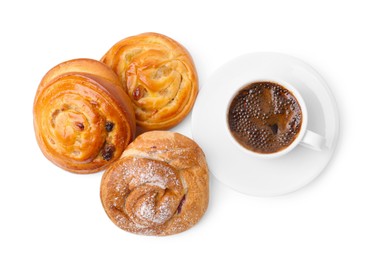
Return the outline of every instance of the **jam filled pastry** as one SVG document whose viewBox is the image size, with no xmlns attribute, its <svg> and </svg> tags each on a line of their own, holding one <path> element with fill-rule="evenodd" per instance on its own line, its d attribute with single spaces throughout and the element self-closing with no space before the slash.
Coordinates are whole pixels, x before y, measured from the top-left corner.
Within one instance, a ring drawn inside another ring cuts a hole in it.
<svg viewBox="0 0 375 260">
<path fill-rule="evenodd" d="M 132 101 L 135 112 L 137 125 L 140 132 L 151 130 L 155 130 L 168 129 L 180 123 L 187 115 L 193 106 L 198 92 L 198 88 L 197 75 L 193 61 L 187 50 L 181 45 L 169 37 L 155 33 L 145 33 L 138 35 L 126 38 L 114 45 L 103 57 L 102 61 L 108 65 L 115 71 Z"/>
<path fill-rule="evenodd" d="M 207 209 L 209 197 L 209 182 L 208 170 L 204 154 L 200 147 L 192 140 L 180 134 L 167 131 L 151 131 L 138 136 L 126 149 L 120 159 L 109 166 L 102 177 L 101 188 L 101 198 L 104 209 L 111 220 L 119 227 L 125 230 L 136 234 L 162 236 L 175 234 L 189 229 L 199 221 Z"/>
<path fill-rule="evenodd" d="M 50 70 L 43 78 L 38 88 L 34 102 L 34 127 L 37 141 L 43 153 L 51 162 L 68 171 L 76 173 L 87 173 L 98 172 L 120 157 L 123 151 L 134 138 L 135 134 L 135 118 L 130 99 L 123 89 L 115 73 L 107 66 L 101 62 L 89 59 L 76 59 L 59 64 Z"/>
</svg>

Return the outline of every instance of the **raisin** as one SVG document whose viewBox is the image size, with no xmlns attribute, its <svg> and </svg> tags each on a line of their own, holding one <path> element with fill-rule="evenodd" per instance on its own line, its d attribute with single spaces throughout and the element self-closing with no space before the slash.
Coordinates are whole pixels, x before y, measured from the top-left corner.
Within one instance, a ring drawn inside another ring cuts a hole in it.
<svg viewBox="0 0 375 260">
<path fill-rule="evenodd" d="M 107 132 L 111 132 L 113 129 L 114 125 L 115 124 L 109 121 L 107 121 L 105 125 L 106 130 Z"/>
<path fill-rule="evenodd" d="M 177 214 L 180 214 L 182 209 L 182 207 L 186 199 L 186 195 L 184 194 L 177 208 Z"/>
<path fill-rule="evenodd" d="M 115 149 L 114 145 L 110 144 L 105 144 L 103 149 L 102 151 L 102 155 L 103 159 L 107 161 L 111 160 L 115 151 Z"/>
<path fill-rule="evenodd" d="M 133 95 L 133 99 L 137 101 L 138 100 L 142 98 L 144 94 L 143 87 L 139 85 L 139 86 L 136 87 L 132 94 Z"/>
<path fill-rule="evenodd" d="M 81 131 L 85 130 L 84 129 L 84 124 L 80 122 L 76 122 L 75 124 L 80 130 Z"/>
</svg>

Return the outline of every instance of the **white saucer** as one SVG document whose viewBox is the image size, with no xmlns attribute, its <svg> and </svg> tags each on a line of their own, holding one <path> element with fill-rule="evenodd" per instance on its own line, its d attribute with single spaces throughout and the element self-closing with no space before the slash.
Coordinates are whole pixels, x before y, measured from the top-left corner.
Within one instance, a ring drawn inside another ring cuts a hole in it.
<svg viewBox="0 0 375 260">
<path fill-rule="evenodd" d="M 320 174 L 330 160 L 335 148 L 339 131 L 339 117 L 334 98 L 329 88 L 324 80 L 312 67 L 298 59 L 287 55 L 274 53 L 253 53 L 238 57 L 219 68 L 209 79 L 200 91 L 193 110 L 192 119 L 192 132 L 194 140 L 201 146 L 206 155 L 210 171 L 216 178 L 233 189 L 250 195 L 261 196 L 273 196 L 285 194 L 301 188 L 309 183 Z M 299 91 L 305 101 L 309 115 L 309 119 L 307 128 L 325 137 L 327 149 L 321 152 L 311 150 L 300 145 L 286 155 L 276 159 L 265 159 L 252 157 L 240 150 L 229 137 L 226 127 L 226 105 L 229 97 L 249 78 L 276 78 L 290 83 Z"/>
</svg>

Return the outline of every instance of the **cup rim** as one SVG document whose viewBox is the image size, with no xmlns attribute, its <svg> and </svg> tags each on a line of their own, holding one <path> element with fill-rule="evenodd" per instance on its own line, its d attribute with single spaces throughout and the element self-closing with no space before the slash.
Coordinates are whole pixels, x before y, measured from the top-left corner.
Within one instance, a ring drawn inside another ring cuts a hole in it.
<svg viewBox="0 0 375 260">
<path fill-rule="evenodd" d="M 288 153 L 294 149 L 302 140 L 307 130 L 308 117 L 308 113 L 305 101 L 300 93 L 293 85 L 288 82 L 284 80 L 272 78 L 266 78 L 262 77 L 264 78 L 259 78 L 248 80 L 240 85 L 227 100 L 225 117 L 227 133 L 232 142 L 242 151 L 254 157 L 261 158 L 269 159 L 276 158 L 280 157 Z M 229 112 L 230 106 L 233 100 L 242 89 L 256 82 L 270 82 L 278 84 L 284 87 L 294 95 L 298 102 L 301 108 L 302 116 L 302 123 L 301 128 L 298 135 L 290 145 L 283 149 L 279 151 L 272 153 L 258 153 L 246 148 L 239 143 L 232 134 L 229 126 L 228 119 Z"/>
</svg>

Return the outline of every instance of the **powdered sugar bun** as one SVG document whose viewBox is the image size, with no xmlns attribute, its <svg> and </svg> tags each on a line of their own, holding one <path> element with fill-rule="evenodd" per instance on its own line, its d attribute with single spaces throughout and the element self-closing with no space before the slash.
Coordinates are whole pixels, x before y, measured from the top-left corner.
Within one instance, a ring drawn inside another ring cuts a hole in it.
<svg viewBox="0 0 375 260">
<path fill-rule="evenodd" d="M 127 231 L 138 234 L 163 236 L 175 234 L 189 229 L 199 221 L 207 209 L 209 196 L 208 187 L 208 169 L 203 152 L 195 142 L 181 134 L 164 131 L 150 131 L 139 136 L 127 148 L 120 159 L 109 167 L 104 174 L 101 183 L 101 198 L 104 209 L 111 220 L 119 227 Z"/>
</svg>

